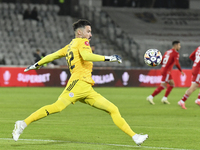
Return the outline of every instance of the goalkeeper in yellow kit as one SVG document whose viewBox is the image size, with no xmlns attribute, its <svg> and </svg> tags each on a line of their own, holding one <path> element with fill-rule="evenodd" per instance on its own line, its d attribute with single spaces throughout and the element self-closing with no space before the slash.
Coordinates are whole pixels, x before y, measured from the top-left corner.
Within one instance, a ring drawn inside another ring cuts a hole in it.
<svg viewBox="0 0 200 150">
<path fill-rule="evenodd" d="M 131 137 L 137 145 L 141 144 L 148 138 L 147 134 L 143 135 L 134 133 L 125 120 L 122 118 L 118 109 L 116 106 L 94 90 L 91 86 L 95 84 L 94 83 L 91 72 L 92 72 L 93 63 L 91 62 L 98 61 L 112 61 L 110 62 L 116 61 L 120 63 L 122 62 L 121 58 L 117 55 L 105 56 L 93 54 L 89 44 L 89 42 L 92 36 L 91 31 L 91 24 L 86 20 L 81 19 L 74 23 L 73 26 L 75 34 L 75 38 L 67 45 L 63 48 L 53 53 L 46 56 L 36 63 L 28 67 L 24 71 L 26 72 L 33 69 L 39 69 L 43 64 L 48 63 L 54 60 L 65 56 L 70 70 L 71 76 L 64 90 L 58 98 L 56 102 L 50 105 L 47 105 L 37 110 L 24 120 L 16 121 L 14 130 L 12 134 L 15 141 L 17 141 L 20 135 L 27 126 L 31 123 L 47 116 L 54 113 L 60 112 L 72 103 L 79 101 L 90 105 L 94 107 L 105 111 L 110 114 L 116 126 L 117 126 L 123 131 Z"/>
</svg>

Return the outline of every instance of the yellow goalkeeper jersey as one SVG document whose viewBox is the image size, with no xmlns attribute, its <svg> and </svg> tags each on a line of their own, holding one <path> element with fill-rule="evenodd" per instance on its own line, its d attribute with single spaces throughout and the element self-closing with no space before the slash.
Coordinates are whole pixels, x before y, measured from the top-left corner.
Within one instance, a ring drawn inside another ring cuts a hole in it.
<svg viewBox="0 0 200 150">
<path fill-rule="evenodd" d="M 92 71 L 93 65 L 92 61 L 104 61 L 105 59 L 105 57 L 100 55 L 93 54 L 91 48 L 89 44 L 89 40 L 85 38 L 75 38 L 67 45 L 63 48 L 57 51 L 56 52 L 46 56 L 37 63 L 40 65 L 42 65 L 46 63 L 50 62 L 54 60 L 62 57 L 66 57 L 66 58 L 71 75 L 70 80 L 76 80 L 78 79 L 94 85 L 94 81 L 92 78 Z"/>
<path fill-rule="evenodd" d="M 93 63 L 90 61 L 84 61 L 80 54 L 81 51 L 84 50 L 88 51 L 88 52 L 92 53 L 91 46 L 90 48 L 89 42 L 87 39 L 83 38 L 76 38 L 72 40 L 71 43 L 60 50 L 59 51 L 60 55 L 65 55 L 71 75 L 71 76 L 70 80 L 74 80 L 79 79 L 85 81 L 89 83 L 94 84 L 94 82 L 91 76 L 92 76 L 91 71 L 92 73 Z"/>
</svg>

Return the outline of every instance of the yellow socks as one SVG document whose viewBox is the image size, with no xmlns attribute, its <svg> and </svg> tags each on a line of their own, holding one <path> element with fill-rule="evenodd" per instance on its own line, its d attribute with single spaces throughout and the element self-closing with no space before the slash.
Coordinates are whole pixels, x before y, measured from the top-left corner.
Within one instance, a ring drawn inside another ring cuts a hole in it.
<svg viewBox="0 0 200 150">
<path fill-rule="evenodd" d="M 58 100 L 54 103 L 50 105 L 47 105 L 39 109 L 33 113 L 28 117 L 23 121 L 28 125 L 32 122 L 38 120 L 47 116 L 47 115 L 59 112 L 66 108 L 71 102 L 67 100 L 61 99 Z"/>
<path fill-rule="evenodd" d="M 116 110 L 110 113 L 112 114 L 110 114 L 113 120 L 113 121 L 120 129 L 131 137 L 135 135 L 136 133 L 132 131 L 132 130 L 125 120 L 123 119 L 125 118 L 122 118 L 118 110 L 119 109 L 114 109 Z"/>
<path fill-rule="evenodd" d="M 97 99 L 93 106 L 97 108 L 105 111 L 109 113 L 111 116 L 113 120 L 113 121 L 117 127 L 121 128 L 120 129 L 131 137 L 135 135 L 136 133 L 132 131 L 132 130 L 125 120 L 122 118 L 118 109 L 115 105 L 106 99 L 104 98 L 102 98 L 98 100 Z"/>
</svg>

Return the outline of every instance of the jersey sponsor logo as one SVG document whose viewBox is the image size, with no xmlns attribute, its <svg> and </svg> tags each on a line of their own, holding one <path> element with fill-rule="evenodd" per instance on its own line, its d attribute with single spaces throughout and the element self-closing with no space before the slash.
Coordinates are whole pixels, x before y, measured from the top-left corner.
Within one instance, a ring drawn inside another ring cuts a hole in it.
<svg viewBox="0 0 200 150">
<path fill-rule="evenodd" d="M 72 92 L 70 92 L 69 95 L 70 97 L 74 97 L 74 93 Z"/>
<path fill-rule="evenodd" d="M 85 45 L 88 46 L 90 45 L 88 41 L 85 41 Z"/>
<path fill-rule="evenodd" d="M 83 47 L 83 49 L 91 49 L 88 47 Z"/>
</svg>

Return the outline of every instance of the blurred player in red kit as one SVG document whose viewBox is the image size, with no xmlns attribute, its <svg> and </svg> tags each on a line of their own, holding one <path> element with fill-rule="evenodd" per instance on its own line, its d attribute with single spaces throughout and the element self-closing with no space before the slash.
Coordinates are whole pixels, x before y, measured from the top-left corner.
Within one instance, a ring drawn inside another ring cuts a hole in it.
<svg viewBox="0 0 200 150">
<path fill-rule="evenodd" d="M 173 41 L 172 44 L 172 49 L 168 50 L 164 53 L 163 58 L 161 63 L 162 65 L 161 69 L 161 73 L 162 77 L 160 86 L 158 86 L 152 94 L 147 97 L 147 101 L 154 105 L 155 103 L 153 101 L 154 96 L 155 96 L 160 93 L 163 89 L 167 88 L 164 96 L 161 100 L 162 103 L 166 104 L 170 104 L 170 103 L 167 99 L 167 98 L 174 86 L 174 82 L 172 78 L 171 72 L 173 68 L 174 64 L 175 64 L 177 68 L 178 68 L 182 75 L 184 75 L 180 66 L 179 59 L 179 54 L 178 52 L 180 49 L 181 48 L 180 41 Z M 169 86 L 166 85 L 169 84 Z"/>
<path fill-rule="evenodd" d="M 179 105 L 184 109 L 188 109 L 185 106 L 185 102 L 188 98 L 198 87 L 200 83 L 200 46 L 198 47 L 197 47 L 195 51 L 193 51 L 189 57 L 194 63 L 193 62 L 192 73 L 192 81 L 191 85 L 186 91 L 184 95 L 180 101 L 179 100 L 178 105 Z M 200 106 L 200 92 L 199 92 L 197 100 L 195 100 L 195 103 Z"/>
</svg>

